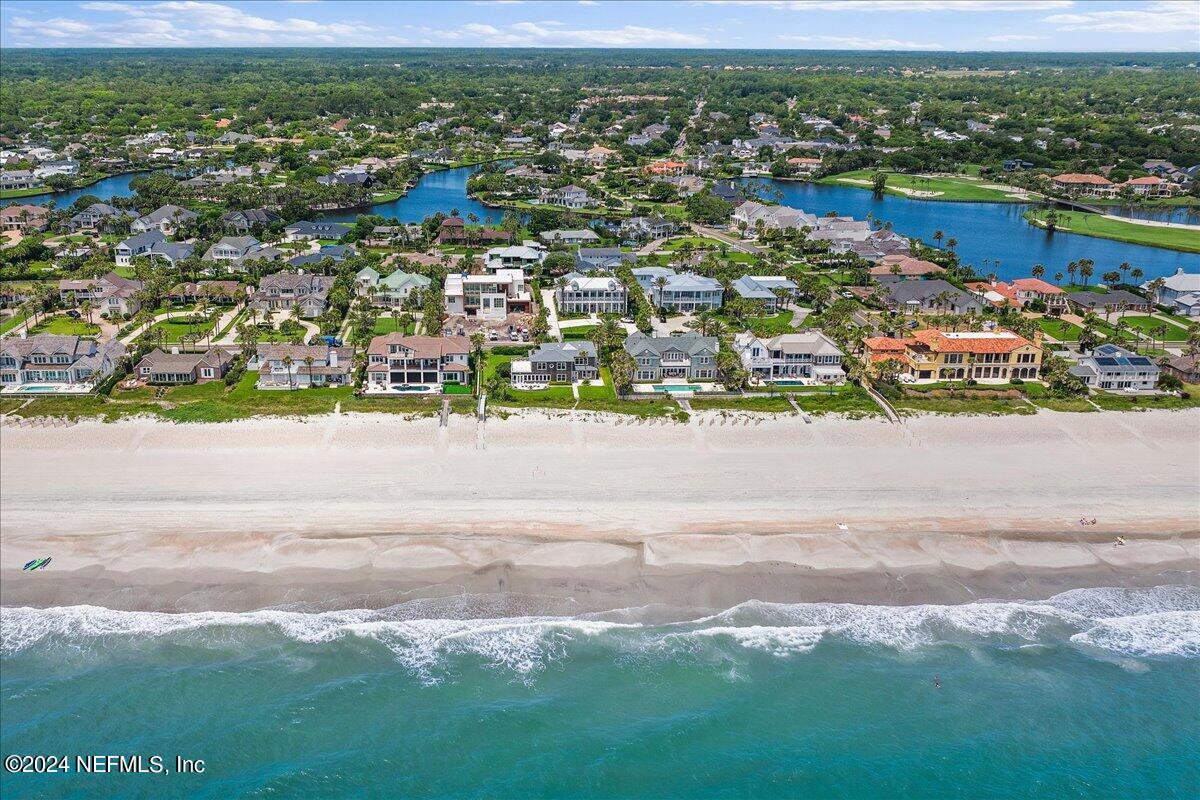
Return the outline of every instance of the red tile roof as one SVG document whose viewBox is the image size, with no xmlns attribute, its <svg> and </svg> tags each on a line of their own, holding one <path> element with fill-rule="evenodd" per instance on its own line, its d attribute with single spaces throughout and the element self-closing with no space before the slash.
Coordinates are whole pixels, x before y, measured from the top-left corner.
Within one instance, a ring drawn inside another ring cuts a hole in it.
<svg viewBox="0 0 1200 800">
<path fill-rule="evenodd" d="M 1061 183 L 1087 185 L 1111 185 L 1111 181 L 1101 175 L 1093 174 L 1067 173 L 1052 177 L 1054 182 Z"/>
<path fill-rule="evenodd" d="M 1011 286 L 1020 291 L 1030 291 L 1039 292 L 1043 294 L 1054 295 L 1063 294 L 1063 290 L 1059 287 L 1038 278 L 1020 278 L 1013 281 Z"/>
</svg>

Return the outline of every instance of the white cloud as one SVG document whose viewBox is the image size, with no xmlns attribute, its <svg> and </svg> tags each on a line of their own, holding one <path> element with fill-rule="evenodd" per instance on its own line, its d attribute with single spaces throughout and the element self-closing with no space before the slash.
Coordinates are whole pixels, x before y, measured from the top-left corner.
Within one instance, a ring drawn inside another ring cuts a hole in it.
<svg viewBox="0 0 1200 800">
<path fill-rule="evenodd" d="M 557 21 L 546 20 L 537 22 L 525 21 L 511 24 L 499 29 L 488 25 L 468 24 L 456 32 L 439 31 L 430 33 L 445 35 L 452 34 L 447 38 L 483 37 L 481 44 L 497 46 L 544 46 L 548 47 L 587 46 L 627 47 L 648 46 L 685 47 L 700 46 L 709 42 L 708 38 L 698 33 L 686 33 L 673 30 L 630 25 L 607 29 L 571 29 Z"/>
<path fill-rule="evenodd" d="M 97 1 L 81 3 L 80 9 L 110 15 L 120 15 L 119 19 L 100 19 L 91 24 L 58 18 L 37 23 L 12 25 L 12 37 L 15 44 L 34 44 L 37 33 L 54 38 L 63 44 L 135 46 L 281 45 L 330 44 L 378 44 L 383 37 L 371 26 L 361 22 L 339 21 L 323 22 L 297 17 L 274 19 L 256 15 L 231 5 L 197 0 L 166 0 L 161 2 L 142 4 Z"/>
<path fill-rule="evenodd" d="M 1200 28 L 1200 4 L 1193 0 L 1160 0 L 1138 9 L 1116 9 L 1092 11 L 1090 7 L 1081 8 L 1085 13 L 1058 14 L 1046 17 L 1044 21 L 1066 31 L 1085 31 L 1098 32 L 1155 34 L 1190 31 L 1194 33 Z"/>
<path fill-rule="evenodd" d="M 825 49 L 872 50 L 931 50 L 944 49 L 941 45 L 937 44 L 885 38 L 867 38 L 863 37 L 823 35 L 815 36 L 791 35 L 782 35 L 777 37 L 780 41 L 798 43 L 810 45 L 829 45 Z"/>
<path fill-rule="evenodd" d="M 954 12 L 1024 12 L 1073 7 L 1075 0 L 906 0 L 902 3 L 891 0 L 701 0 L 702 3 L 768 7 L 782 10 L 815 11 L 885 12 L 889 13 L 904 12 L 931 13 Z"/>
<path fill-rule="evenodd" d="M 1043 36 L 1022 34 L 1000 34 L 986 37 L 986 41 L 995 42 L 1009 42 L 1034 41 L 1043 40 L 1047 38 Z"/>
</svg>

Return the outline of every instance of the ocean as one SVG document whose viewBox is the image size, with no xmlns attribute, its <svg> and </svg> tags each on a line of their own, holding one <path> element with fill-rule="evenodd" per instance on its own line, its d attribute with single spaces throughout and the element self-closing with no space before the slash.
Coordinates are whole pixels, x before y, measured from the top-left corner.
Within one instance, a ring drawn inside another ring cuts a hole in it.
<svg viewBox="0 0 1200 800">
<path fill-rule="evenodd" d="M 687 798 L 1194 798 L 1200 786 L 1200 589 L 1177 587 L 1072 590 L 1043 601 L 893 607 L 749 602 L 721 612 L 647 607 L 573 616 L 495 615 L 512 603 L 484 597 L 409 602 L 380 610 L 169 614 L 115 611 L 86 606 L 47 609 L 5 608 L 0 613 L 0 744 L 4 757 L 97 755 L 160 756 L 168 772 L 0 774 L 0 797 L 16 798 L 289 798 L 458 797 Z M 203 762 L 204 774 L 174 773 L 176 756 Z"/>
</svg>

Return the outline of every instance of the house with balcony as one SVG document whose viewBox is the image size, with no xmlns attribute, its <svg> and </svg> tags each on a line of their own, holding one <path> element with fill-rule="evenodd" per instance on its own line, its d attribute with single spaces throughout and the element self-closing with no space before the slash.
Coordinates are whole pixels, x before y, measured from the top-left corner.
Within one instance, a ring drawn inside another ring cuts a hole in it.
<svg viewBox="0 0 1200 800">
<path fill-rule="evenodd" d="M 772 314 L 777 312 L 781 303 L 777 292 L 781 292 L 788 296 L 794 296 L 798 286 L 792 281 L 782 276 L 743 276 L 733 283 L 732 287 L 738 296 L 746 300 L 762 302 L 765 313 Z"/>
<path fill-rule="evenodd" d="M 724 290 L 720 282 L 715 279 L 690 273 L 679 273 L 664 277 L 662 282 L 656 278 L 651 284 L 648 295 L 656 307 L 682 313 L 689 313 L 706 310 L 718 310 L 723 303 Z"/>
<path fill-rule="evenodd" d="M 713 380 L 717 377 L 716 360 L 719 344 L 717 337 L 706 337 L 694 332 L 677 336 L 653 337 L 636 331 L 627 337 L 623 345 L 626 352 L 633 358 L 635 365 L 634 378 L 635 382 L 647 382 L 667 379 L 693 381 Z"/>
<path fill-rule="evenodd" d="M 404 336 L 397 332 L 383 336 L 377 336 L 372 339 L 367 351 L 366 382 L 363 389 L 370 394 L 393 394 L 403 390 L 422 389 L 432 392 L 441 391 L 446 384 L 469 385 L 471 344 L 468 338 L 461 336 Z"/>
<path fill-rule="evenodd" d="M 546 248 L 534 242 L 527 242 L 521 245 L 491 248 L 486 251 L 484 262 L 484 271 L 493 272 L 502 269 L 521 269 L 527 274 L 531 274 L 546 258 L 547 253 Z"/>
<path fill-rule="evenodd" d="M 572 272 L 561 279 L 555 287 L 555 298 L 559 312 L 566 314 L 615 314 L 624 315 L 627 309 L 628 295 L 626 287 L 616 278 L 609 276 L 590 276 Z"/>
<path fill-rule="evenodd" d="M 591 229 L 581 229 L 569 230 L 558 229 L 543 231 L 538 237 L 547 244 L 582 245 L 594 244 L 600 241 L 599 235 Z"/>
<path fill-rule="evenodd" d="M 260 245 L 259 240 L 249 235 L 241 236 L 227 236 L 223 237 L 206 251 L 202 257 L 204 261 L 235 262 L 243 258 L 253 249 Z"/>
<path fill-rule="evenodd" d="M 284 228 L 284 241 L 309 241 L 319 239 L 339 240 L 351 231 L 352 226 L 343 223 L 323 222 L 315 222 L 306 220 L 290 224 Z"/>
<path fill-rule="evenodd" d="M 352 383 L 354 368 L 353 364 L 354 348 L 312 344 L 306 345 L 274 343 L 259 345 L 253 360 L 247 364 L 247 369 L 258 371 L 259 376 L 255 386 L 260 389 L 295 389 L 332 386 L 347 386 Z"/>
<path fill-rule="evenodd" d="M 221 221 L 225 228 L 237 235 L 246 235 L 256 228 L 265 228 L 281 220 L 279 213 L 267 208 L 254 208 L 227 212 L 221 216 Z"/>
<path fill-rule="evenodd" d="M 540 198 L 542 203 L 573 210 L 583 209 L 595 205 L 596 201 L 589 195 L 586 189 L 575 185 L 568 185 L 557 189 L 541 189 Z"/>
<path fill-rule="evenodd" d="M 513 387 L 519 389 L 543 389 L 552 383 L 571 383 L 599 379 L 599 364 L 596 346 L 590 341 L 568 341 L 563 343 L 553 342 L 540 344 L 525 360 L 512 361 L 510 381 Z"/>
<path fill-rule="evenodd" d="M 732 225 L 739 228 L 744 225 L 749 234 L 757 230 L 760 220 L 765 230 L 799 230 L 806 227 L 815 230 L 818 226 L 818 218 L 814 215 L 792 207 L 767 205 L 754 201 L 746 201 L 737 207 L 732 214 Z"/>
<path fill-rule="evenodd" d="M 388 308 L 400 308 L 413 292 L 422 292 L 431 285 L 431 279 L 423 275 L 396 270 L 386 276 L 381 277 L 372 267 L 365 267 L 355 275 L 360 294 L 369 297 L 373 305 Z"/>
<path fill-rule="evenodd" d="M 1130 351 L 1116 344 L 1107 343 L 1095 347 L 1091 353 L 1079 359 L 1078 363 L 1070 368 L 1070 373 L 1079 378 L 1090 388 L 1112 391 L 1129 390 L 1155 390 L 1162 370 L 1151 358 Z"/>
<path fill-rule="evenodd" d="M 90 391 L 114 370 L 126 351 L 125 345 L 115 339 L 104 342 L 72 335 L 39 334 L 32 336 L 13 337 L 0 340 L 0 391 L 7 393 L 21 392 L 34 385 L 51 384 L 59 391 L 84 393 Z"/>
<path fill-rule="evenodd" d="M 242 289 L 241 284 L 236 281 L 224 280 L 205 280 L 197 282 L 184 282 L 173 286 L 166 298 L 171 302 L 182 304 L 193 303 L 202 298 L 215 303 L 230 305 L 234 304 L 245 298 L 245 293 Z"/>
<path fill-rule="evenodd" d="M 446 276 L 444 288 L 445 313 L 490 320 L 502 320 L 510 313 L 531 313 L 533 309 L 532 294 L 522 269 L 499 269 L 494 274 L 482 275 L 454 274 Z"/>
<path fill-rule="evenodd" d="M 1066 298 L 1070 305 L 1074 309 L 1081 315 L 1090 311 L 1100 314 L 1128 311 L 1145 312 L 1150 312 L 1153 306 L 1150 300 L 1123 289 L 1109 290 L 1105 292 L 1097 292 L 1085 291 L 1069 293 Z"/>
<path fill-rule="evenodd" d="M 733 346 L 753 381 L 786 383 L 839 385 L 845 382 L 846 375 L 842 367 L 844 352 L 827 336 L 819 330 L 807 330 L 770 337 L 760 337 L 748 331 L 737 334 L 733 341 Z"/>
<path fill-rule="evenodd" d="M 1119 187 L 1103 176 L 1094 174 L 1067 173 L 1051 177 L 1051 183 L 1054 188 L 1070 196 L 1095 197 L 1116 197 L 1119 192 Z"/>
<path fill-rule="evenodd" d="M 1200 316 L 1200 273 L 1187 273 L 1179 267 L 1174 274 L 1161 279 L 1161 284 L 1156 284 L 1152 281 L 1141 284 L 1141 289 L 1151 294 L 1153 302 L 1157 305 L 1167 307 L 1177 314 L 1189 317 Z"/>
<path fill-rule="evenodd" d="M 678 226 L 675 222 L 659 217 L 636 216 L 623 221 L 620 226 L 620 235 L 628 239 L 639 240 L 653 240 L 667 237 L 671 235 L 677 230 Z"/>
<path fill-rule="evenodd" d="M 165 352 L 157 347 L 148 353 L 135 365 L 134 374 L 141 380 L 153 385 L 176 385 L 202 383 L 223 378 L 230 368 L 234 359 L 228 352 L 218 347 L 212 347 L 205 353 L 193 353 Z"/>
<path fill-rule="evenodd" d="M 125 278 L 114 272 L 110 272 L 95 279 L 70 280 L 64 279 L 59 281 L 59 298 L 64 304 L 77 305 L 86 300 L 103 316 L 110 318 L 135 314 L 142 308 L 136 294 L 144 287 L 140 281 Z"/>
<path fill-rule="evenodd" d="M 870 370 L 877 375 L 882 364 L 893 360 L 898 367 L 900 375 L 918 383 L 968 379 L 1004 383 L 1016 378 L 1031 380 L 1038 378 L 1042 357 L 1040 338 L 1032 342 L 1011 331 L 997 328 L 990 331 L 960 331 L 946 332 L 935 329 L 916 330 L 907 338 L 874 337 L 864 340 L 865 359 Z"/>
<path fill-rule="evenodd" d="M 0 231 L 17 231 L 25 234 L 45 230 L 48 225 L 48 209 L 42 206 L 30 205 L 19 205 L 13 204 L 0 209 Z"/>
<path fill-rule="evenodd" d="M 983 310 L 985 302 L 982 298 L 958 288 L 944 279 L 932 279 L 930 280 L 899 280 L 881 283 L 883 304 L 891 311 L 904 314 L 931 313 L 979 313 Z"/>
<path fill-rule="evenodd" d="M 606 247 L 590 248 L 580 247 L 575 253 L 575 271 L 586 272 L 596 270 L 613 271 L 624 265 L 634 266 L 638 262 L 636 253 L 622 250 L 616 247 Z"/>
<path fill-rule="evenodd" d="M 248 305 L 259 312 L 276 311 L 290 312 L 293 307 L 299 306 L 301 317 L 311 319 L 320 316 L 328 308 L 328 294 L 335 280 L 332 276 L 282 272 L 265 276 L 261 279 L 258 290 L 251 295 Z"/>
<path fill-rule="evenodd" d="M 174 235 L 177 230 L 182 226 L 198 219 L 198 215 L 190 210 L 174 205 L 167 204 L 148 214 L 133 220 L 130 226 L 131 233 L 142 233 L 152 231 L 159 231 L 168 236 Z"/>
<path fill-rule="evenodd" d="M 108 230 L 119 226 L 126 220 L 132 219 L 133 215 L 126 211 L 104 203 L 93 203 L 85 209 L 73 215 L 70 220 L 69 227 L 72 232 Z"/>
</svg>

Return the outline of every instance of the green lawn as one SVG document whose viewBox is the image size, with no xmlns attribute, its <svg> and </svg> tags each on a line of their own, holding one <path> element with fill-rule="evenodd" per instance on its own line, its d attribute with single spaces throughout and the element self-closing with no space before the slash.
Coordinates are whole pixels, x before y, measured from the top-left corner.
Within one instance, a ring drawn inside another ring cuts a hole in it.
<svg viewBox="0 0 1200 800">
<path fill-rule="evenodd" d="M 1044 334 L 1064 342 L 1076 342 L 1082 329 L 1077 325 L 1069 321 L 1043 317 L 1038 320 L 1038 324 Z"/>
<path fill-rule="evenodd" d="M 84 319 L 77 320 L 64 315 L 58 315 L 41 321 L 32 327 L 30 335 L 44 333 L 64 335 L 72 335 L 84 337 L 96 337 L 100 332 L 100 326 L 89 323 Z"/>
<path fill-rule="evenodd" d="M 917 199 L 925 199 L 941 201 L 1014 203 L 1030 201 L 1026 199 L 1010 197 L 1010 192 L 984 187 L 1004 184 L 1004 179 L 973 179 L 968 176 L 927 178 L 919 176 L 885 171 L 887 176 L 886 193 Z M 820 179 L 818 183 L 855 187 L 871 190 L 875 170 L 857 170 Z M 939 193 L 934 196 L 928 196 L 906 194 L 899 189 L 906 189 L 922 192 Z"/>
<path fill-rule="evenodd" d="M 1154 338 L 1160 340 L 1164 338 L 1170 342 L 1183 342 L 1187 340 L 1188 334 L 1186 330 L 1175 325 L 1150 316 L 1125 316 L 1121 318 L 1127 325 L 1149 336 L 1150 330 L 1161 327 L 1166 329 L 1166 334 L 1155 334 Z"/>
<path fill-rule="evenodd" d="M 590 339 L 591 334 L 601 326 L 598 325 L 591 325 L 587 326 L 582 326 L 561 328 L 563 341 L 576 340 L 585 340 Z"/>
<path fill-rule="evenodd" d="M 1170 395 L 1154 396 L 1135 396 L 1099 391 L 1092 396 L 1092 401 L 1104 410 L 1125 411 L 1137 411 L 1155 409 L 1180 409 L 1200 407 L 1200 396 L 1193 394 L 1187 399 Z"/>
<path fill-rule="evenodd" d="M 769 413 L 795 413 L 795 410 L 785 397 L 779 396 L 733 397 L 706 397 L 698 396 L 690 401 L 691 406 L 695 411 L 710 410 L 738 410 Z"/>
<path fill-rule="evenodd" d="M 20 325 L 26 318 L 26 315 L 22 314 L 15 314 L 7 318 L 0 324 L 0 334 L 4 334 Z"/>
<path fill-rule="evenodd" d="M 674 251 L 678 250 L 686 244 L 690 244 L 695 249 L 713 249 L 718 250 L 723 246 L 728 246 L 719 240 L 707 237 L 689 236 L 682 236 L 680 237 L 671 239 L 662 244 L 662 249 L 668 251 Z"/>
<path fill-rule="evenodd" d="M 953 415 L 964 414 L 997 416 L 1010 414 L 1025 415 L 1036 413 L 1036 409 L 1020 398 L 994 398 L 971 396 L 941 397 L 922 397 L 906 395 L 892 402 L 893 406 L 901 415 L 909 415 L 919 413 L 929 413 Z"/>
<path fill-rule="evenodd" d="M 488 404 L 500 407 L 554 407 L 569 408 L 574 406 L 575 400 L 569 385 L 553 385 L 541 390 L 521 390 L 508 387 L 507 397 L 488 397 Z M 487 352 L 485 356 L 485 363 L 482 379 L 485 384 L 497 371 L 500 365 L 522 359 L 523 356 Z"/>
<path fill-rule="evenodd" d="M 20 189 L 0 190 L 0 200 L 6 199 L 32 196 L 53 193 L 53 189 L 44 186 L 42 187 L 35 187 Z"/>
<path fill-rule="evenodd" d="M 831 390 L 824 388 L 806 391 L 788 392 L 803 411 L 813 415 L 821 415 L 829 413 L 844 414 L 855 418 L 882 415 L 881 409 L 864 389 L 856 384 L 846 384 Z"/>
<path fill-rule="evenodd" d="M 189 323 L 190 315 L 163 320 L 155 323 L 144 333 L 138 338 L 149 339 L 152 331 L 162 331 L 165 337 L 164 341 L 168 343 L 177 343 L 182 341 L 184 336 L 191 334 L 198 334 L 202 336 L 212 330 L 220 314 L 214 312 L 208 315 L 207 319 L 196 323 Z"/>
<path fill-rule="evenodd" d="M 402 330 L 397 320 L 389 315 L 384 315 L 375 318 L 373 332 L 377 336 L 400 332 L 404 335 L 412 335 L 416 329 L 416 321 L 414 320 L 406 329 Z"/>
<path fill-rule="evenodd" d="M 1076 211 L 1058 211 L 1056 231 L 1105 238 L 1130 243 L 1189 252 L 1200 252 L 1200 231 L 1143 225 L 1121 221 L 1102 215 Z M 1025 218 L 1039 227 L 1044 227 L 1047 210 L 1039 208 L 1025 212 Z"/>
<path fill-rule="evenodd" d="M 774 315 L 746 318 L 744 326 L 725 314 L 717 315 L 720 320 L 735 330 L 749 329 L 757 336 L 773 336 L 786 333 L 790 333 L 795 331 L 791 324 L 795 312 L 790 309 L 785 309 Z"/>
</svg>

